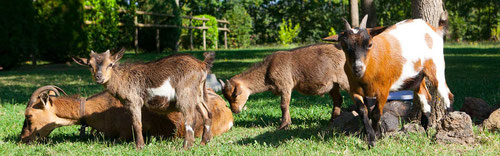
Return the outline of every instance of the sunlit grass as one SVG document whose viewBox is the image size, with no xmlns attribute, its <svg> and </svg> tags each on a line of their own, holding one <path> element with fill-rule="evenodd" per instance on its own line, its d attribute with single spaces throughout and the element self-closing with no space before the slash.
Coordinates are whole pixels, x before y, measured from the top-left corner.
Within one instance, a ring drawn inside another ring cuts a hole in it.
<svg viewBox="0 0 500 156">
<path fill-rule="evenodd" d="M 152 138 L 142 152 L 135 150 L 132 142 L 121 142 L 100 137 L 90 137 L 82 139 L 78 136 L 78 126 L 65 127 L 57 129 L 50 135 L 48 143 L 41 143 L 30 145 L 20 144 L 18 138 L 24 118 L 23 113 L 30 95 L 38 87 L 51 84 L 60 86 L 70 94 L 80 94 L 84 96 L 89 96 L 105 89 L 91 80 L 89 70 L 75 64 L 70 65 L 60 64 L 45 64 L 34 67 L 29 65 L 10 71 L 0 71 L 0 155 L 102 155 L 129 155 L 133 154 L 154 155 L 299 155 L 406 155 L 498 155 L 500 150 L 500 133 L 480 132 L 476 126 L 475 131 L 478 144 L 472 145 L 444 145 L 435 143 L 431 136 L 420 133 L 387 137 L 378 141 L 376 147 L 369 150 L 364 140 L 364 136 L 339 134 L 325 131 L 332 107 L 330 98 L 326 96 L 304 96 L 297 93 L 293 94 L 291 105 L 291 115 L 293 124 L 289 130 L 276 130 L 281 116 L 281 112 L 279 104 L 280 98 L 268 92 L 252 95 L 247 104 L 248 110 L 235 115 L 235 127 L 223 135 L 215 137 L 213 141 L 206 146 L 199 146 L 199 138 L 193 150 L 185 151 L 181 149 L 182 139 L 166 139 Z M 480 44 L 476 45 L 472 44 L 449 44 L 445 46 L 446 74 L 448 84 L 455 96 L 455 109 L 459 109 L 463 103 L 463 99 L 468 96 L 482 98 L 492 106 L 500 101 L 500 45 L 495 43 Z M 249 68 L 264 57 L 277 50 L 285 50 L 281 47 L 260 47 L 251 49 L 225 50 L 217 51 L 217 57 L 212 70 L 220 79 L 227 79 Z M 144 61 L 155 60 L 173 53 L 149 54 L 142 54 L 136 55 L 131 51 L 124 56 L 124 61 Z M 191 53 L 202 60 L 202 51 L 184 51 L 180 53 Z M 344 108 L 352 104 L 346 93 L 342 92 L 344 99 Z"/>
</svg>

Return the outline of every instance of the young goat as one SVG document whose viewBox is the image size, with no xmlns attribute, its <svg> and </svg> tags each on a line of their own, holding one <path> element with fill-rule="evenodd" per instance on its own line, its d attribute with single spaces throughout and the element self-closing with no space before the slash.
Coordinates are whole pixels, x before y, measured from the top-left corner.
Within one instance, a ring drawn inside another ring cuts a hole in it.
<svg viewBox="0 0 500 156">
<path fill-rule="evenodd" d="M 340 107 L 342 102 L 342 98 L 340 94 L 340 89 L 348 90 L 348 81 L 343 68 L 345 61 L 345 57 L 343 53 L 333 45 L 329 44 L 317 44 L 286 51 L 280 51 L 266 57 L 263 62 L 257 64 L 250 69 L 227 80 L 225 83 L 221 81 L 224 87 L 223 92 L 224 97 L 230 102 L 231 110 L 235 113 L 239 113 L 244 106 L 249 96 L 253 94 L 270 90 L 275 94 L 281 95 L 281 104 L 282 116 L 280 129 L 287 128 L 291 123 L 291 119 L 289 111 L 289 106 L 292 90 L 295 90 L 301 93 L 309 95 L 319 95 L 329 93 L 333 100 L 334 107 L 332 111 L 331 121 L 340 114 Z"/>
<path fill-rule="evenodd" d="M 450 110 L 453 99 L 453 95 L 450 91 L 446 83 L 445 76 L 445 64 L 443 52 L 443 37 L 445 33 L 446 19 L 446 15 L 442 15 L 438 29 L 434 28 L 424 21 L 420 19 L 406 20 L 388 27 L 366 28 L 367 15 L 364 17 L 359 28 L 351 28 L 350 24 L 344 19 L 345 29 L 340 35 L 331 36 L 323 39 L 330 41 L 339 41 L 346 56 L 347 60 L 345 66 L 345 71 L 349 79 L 351 95 L 359 110 L 359 113 L 363 120 L 368 138 L 369 147 L 374 146 L 376 139 L 380 134 L 380 120 L 389 92 L 394 91 L 412 89 L 417 93 L 420 100 L 423 105 L 422 110 L 429 120 L 431 108 L 427 102 L 431 98 L 425 85 L 424 77 L 428 78 L 433 85 L 437 87 L 438 94 L 443 99 L 447 109 Z M 372 112 L 367 108 L 374 98 L 376 106 Z M 370 116 L 372 125 L 370 125 L 369 116 Z"/>
<path fill-rule="evenodd" d="M 54 86 L 44 86 L 34 92 L 31 96 L 28 107 L 26 108 L 24 125 L 20 136 L 21 140 L 26 143 L 38 139 L 44 138 L 49 135 L 51 131 L 58 127 L 79 124 L 86 124 L 110 138 L 116 138 L 130 140 L 133 136 L 130 130 L 130 126 L 132 122 L 129 110 L 124 108 L 122 103 L 108 92 L 102 92 L 92 96 L 87 99 L 74 96 L 58 96 L 60 89 Z M 171 105 L 168 109 L 168 113 L 165 115 L 154 113 L 145 108 L 142 109 L 142 114 L 143 132 L 150 135 L 155 136 L 171 137 L 174 136 L 179 137 L 184 136 L 184 123 L 182 114 L 176 110 L 175 106 Z M 226 102 L 212 90 L 208 89 L 208 100 L 207 104 L 209 108 L 213 113 L 213 128 L 211 132 L 216 136 L 227 131 L 233 126 L 233 117 L 231 111 L 226 106 Z M 195 129 L 197 130 L 195 134 L 196 138 L 200 136 L 204 125 L 201 123 L 196 123 Z M 202 119 L 201 114 L 195 113 L 198 120 Z"/>
<path fill-rule="evenodd" d="M 90 59 L 78 58 L 73 58 L 78 64 L 90 67 L 91 72 L 96 82 L 103 85 L 107 90 L 110 93 L 121 101 L 127 109 L 131 111 L 134 132 L 136 144 L 136 148 L 140 149 L 144 146 L 144 142 L 142 133 L 141 112 L 142 105 L 151 110 L 157 112 L 165 112 L 169 106 L 168 103 L 174 102 L 176 106 L 185 118 L 185 126 L 186 134 L 184 137 L 183 149 L 188 149 L 194 144 L 194 132 L 193 128 L 196 122 L 194 117 L 195 111 L 199 111 L 203 115 L 204 131 L 201 144 L 207 144 L 211 138 L 210 132 L 211 122 L 211 114 L 205 103 L 206 99 L 205 86 L 206 77 L 209 70 L 215 54 L 213 52 L 211 57 L 204 59 L 208 62 L 202 62 L 187 54 L 173 55 L 151 62 L 119 65 L 118 62 L 124 54 L 124 49 L 113 55 L 110 54 L 109 50 L 103 53 L 96 53 L 92 51 L 90 55 Z M 157 102 L 148 103 L 152 100 Z"/>
</svg>

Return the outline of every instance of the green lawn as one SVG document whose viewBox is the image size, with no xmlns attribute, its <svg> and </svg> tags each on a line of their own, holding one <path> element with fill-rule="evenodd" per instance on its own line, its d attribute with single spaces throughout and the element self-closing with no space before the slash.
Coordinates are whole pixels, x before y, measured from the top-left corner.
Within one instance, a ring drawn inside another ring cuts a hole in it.
<svg viewBox="0 0 500 156">
<path fill-rule="evenodd" d="M 444 145 L 438 144 L 424 134 L 397 135 L 379 140 L 374 148 L 368 149 L 363 136 L 338 134 L 325 131 L 331 111 L 331 99 L 327 96 L 305 96 L 294 93 L 291 104 L 291 115 L 293 124 L 289 130 L 276 130 L 281 114 L 278 97 L 266 92 L 251 96 L 247 104 L 248 110 L 235 115 L 235 126 L 228 132 L 216 137 L 206 146 L 199 146 L 200 138 L 192 150 L 186 151 L 181 149 L 182 139 L 151 139 L 143 151 L 135 151 L 133 143 L 121 142 L 95 137 L 80 139 L 78 135 L 78 126 L 65 127 L 57 129 L 50 134 L 48 143 L 27 145 L 18 143 L 18 138 L 24 118 L 23 114 L 29 97 L 36 88 L 46 85 L 53 84 L 59 86 L 71 94 L 80 94 L 88 96 L 101 91 L 103 87 L 92 81 L 88 69 L 74 64 L 69 65 L 61 64 L 59 65 L 26 66 L 10 71 L 0 71 L 0 155 L 21 155 L 34 154 L 47 155 L 51 154 L 62 155 L 70 154 L 74 155 L 113 154 L 141 154 L 148 155 L 153 154 L 234 155 L 286 155 L 290 154 L 317 155 L 356 155 L 360 154 L 411 155 L 443 154 L 450 155 L 464 154 L 469 155 L 499 155 L 500 149 L 500 133 L 481 132 L 475 127 L 478 144 L 474 145 Z M 446 73 L 448 84 L 455 96 L 455 109 L 459 109 L 467 96 L 482 98 L 491 105 L 500 102 L 500 44 L 496 43 L 474 45 L 452 44 L 445 47 Z M 269 49 L 258 48 L 254 49 L 227 50 L 217 51 L 217 58 L 212 71 L 224 80 L 247 69 L 273 51 L 280 50 L 275 48 Z M 166 56 L 169 54 L 141 54 L 136 56 L 130 51 L 123 60 L 136 61 L 148 61 Z M 353 104 L 343 91 L 345 106 Z M 197 57 L 202 59 L 202 52 L 189 52 Z"/>
</svg>

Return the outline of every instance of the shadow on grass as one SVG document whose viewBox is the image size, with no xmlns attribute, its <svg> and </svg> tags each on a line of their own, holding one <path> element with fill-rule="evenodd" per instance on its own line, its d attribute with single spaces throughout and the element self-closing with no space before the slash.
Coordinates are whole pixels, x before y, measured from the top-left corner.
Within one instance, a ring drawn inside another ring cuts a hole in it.
<svg viewBox="0 0 500 156">
<path fill-rule="evenodd" d="M 122 139 L 106 137 L 102 134 L 88 135 L 86 135 L 82 137 L 80 135 L 74 134 L 57 134 L 55 135 L 50 135 L 44 139 L 40 141 L 33 142 L 31 143 L 40 144 L 51 146 L 63 143 L 84 143 L 97 142 L 101 142 L 109 146 L 112 145 L 123 145 L 127 144 L 132 143 L 135 141 L 131 139 Z M 166 140 L 171 141 L 175 138 L 173 137 L 169 137 L 153 136 L 146 134 L 144 134 L 145 143 L 147 144 L 151 143 L 152 140 Z M 19 137 L 19 135 L 10 135 L 2 139 L 5 142 L 22 143 Z"/>
<path fill-rule="evenodd" d="M 284 143 L 290 140 L 295 140 L 298 138 L 306 140 L 315 140 L 323 142 L 348 136 L 356 137 L 364 139 L 364 135 L 357 133 L 353 133 L 347 134 L 341 131 L 337 130 L 328 130 L 327 125 L 322 122 L 321 126 L 307 126 L 310 128 L 303 128 L 299 127 L 290 129 L 282 130 L 277 129 L 266 132 L 255 137 L 244 138 L 236 142 L 237 144 L 242 145 L 251 145 L 257 143 L 263 145 L 263 144 L 268 145 L 274 147 L 278 147 L 285 144 Z M 356 149 L 365 149 L 367 145 L 363 144 L 356 144 Z"/>
</svg>

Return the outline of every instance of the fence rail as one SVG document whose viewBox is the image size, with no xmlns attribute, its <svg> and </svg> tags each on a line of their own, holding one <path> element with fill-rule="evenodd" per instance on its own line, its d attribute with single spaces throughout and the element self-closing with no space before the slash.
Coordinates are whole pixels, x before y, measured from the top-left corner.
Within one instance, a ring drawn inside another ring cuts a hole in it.
<svg viewBox="0 0 500 156">
<path fill-rule="evenodd" d="M 138 38 L 139 28 L 156 28 L 156 47 L 158 52 L 160 49 L 160 38 L 159 36 L 160 32 L 160 28 L 175 28 L 194 29 L 203 30 L 203 50 L 206 50 L 206 32 L 208 29 L 205 24 L 209 19 L 204 17 L 200 18 L 198 17 L 186 16 L 182 15 L 181 18 L 186 19 L 203 21 L 202 26 L 198 27 L 178 25 L 158 24 L 154 24 L 138 23 L 138 15 L 160 16 L 165 17 L 175 17 L 175 15 L 159 13 L 141 11 L 137 10 L 134 16 L 134 22 L 135 32 L 134 43 L 136 54 L 139 48 L 138 43 Z M 219 24 L 223 24 L 223 28 L 218 28 L 218 31 L 224 32 L 224 48 L 226 49 L 228 48 L 227 43 L 227 34 L 231 30 L 226 26 L 231 23 L 224 19 L 218 19 L 215 21 Z M 193 41 L 192 30 L 190 34 L 190 38 L 191 50 L 193 46 Z M 86 25 L 97 24 L 95 22 L 91 21 L 84 21 Z M 90 10 L 94 8 L 90 6 L 84 6 L 84 10 Z M 127 13 L 127 10 L 120 9 L 118 12 L 123 13 Z M 122 26 L 125 24 L 119 21 L 118 26 Z M 215 42 L 216 50 L 218 47 L 218 42 Z"/>
</svg>

